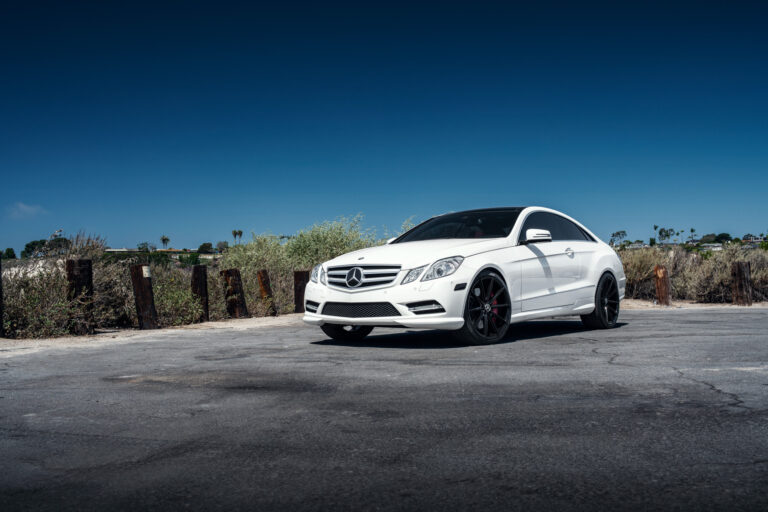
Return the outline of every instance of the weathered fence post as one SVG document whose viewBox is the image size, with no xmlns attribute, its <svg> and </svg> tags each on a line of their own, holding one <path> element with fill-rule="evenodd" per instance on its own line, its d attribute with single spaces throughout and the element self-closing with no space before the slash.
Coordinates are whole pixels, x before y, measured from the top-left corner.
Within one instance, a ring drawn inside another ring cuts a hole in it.
<svg viewBox="0 0 768 512">
<path fill-rule="evenodd" d="M 271 316 L 276 316 L 277 314 L 269 278 L 267 270 L 259 270 L 257 273 L 262 301 L 267 303 L 268 309 L 267 314 Z"/>
<path fill-rule="evenodd" d="M 78 301 L 84 314 L 85 322 L 75 322 L 71 324 L 71 331 L 75 334 L 91 334 L 94 332 L 93 311 L 93 296 L 94 292 L 93 279 L 92 260 L 88 259 L 68 259 L 66 262 L 66 272 L 68 284 L 68 299 L 71 301 Z"/>
<path fill-rule="evenodd" d="M 135 302 L 140 329 L 155 329 L 159 328 L 159 323 L 155 306 L 150 269 L 149 265 L 138 264 L 130 266 L 131 278 L 134 292 Z"/>
<path fill-rule="evenodd" d="M 238 269 L 228 269 L 220 271 L 220 275 L 224 278 L 226 285 L 225 296 L 227 312 L 230 318 L 243 318 L 250 317 L 246 305 L 245 297 L 243 289 L 241 276 Z"/>
<path fill-rule="evenodd" d="M 207 265 L 195 265 L 193 267 L 191 279 L 191 292 L 201 303 L 203 311 L 201 321 L 209 321 L 209 304 L 207 280 Z"/>
<path fill-rule="evenodd" d="M 297 313 L 301 313 L 305 311 L 304 306 L 304 299 L 305 287 L 309 281 L 310 271 L 294 271 L 294 311 Z"/>
<path fill-rule="evenodd" d="M 751 267 L 749 262 L 734 262 L 732 265 L 732 300 L 734 305 L 747 306 L 752 306 L 752 294 Z"/>
<path fill-rule="evenodd" d="M 660 305 L 671 306 L 670 297 L 671 286 L 670 283 L 670 278 L 666 267 L 662 265 L 656 265 L 654 269 L 655 282 L 656 290 L 657 300 Z"/>
</svg>

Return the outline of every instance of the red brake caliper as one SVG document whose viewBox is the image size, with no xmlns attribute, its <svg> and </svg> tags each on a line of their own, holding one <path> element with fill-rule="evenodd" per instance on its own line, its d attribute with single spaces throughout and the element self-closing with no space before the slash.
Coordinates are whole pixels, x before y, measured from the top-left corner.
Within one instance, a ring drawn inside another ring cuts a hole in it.
<svg viewBox="0 0 768 512">
<path fill-rule="evenodd" d="M 498 301 L 496 297 L 495 299 L 495 295 L 491 298 L 493 298 L 492 304 L 494 305 L 498 304 Z M 492 312 L 496 315 L 498 315 L 498 308 L 492 308 Z M 493 317 L 494 324 L 495 326 L 496 320 L 496 316 Z"/>
</svg>

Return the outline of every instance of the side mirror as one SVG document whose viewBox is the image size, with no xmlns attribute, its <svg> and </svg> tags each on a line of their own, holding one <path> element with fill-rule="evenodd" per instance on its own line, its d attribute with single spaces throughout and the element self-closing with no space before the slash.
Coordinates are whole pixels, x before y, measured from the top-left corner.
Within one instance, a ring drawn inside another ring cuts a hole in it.
<svg viewBox="0 0 768 512">
<path fill-rule="evenodd" d="M 393 237 L 389 239 L 388 239 L 386 243 L 387 245 L 391 243 L 399 237 Z"/>
<path fill-rule="evenodd" d="M 544 242 L 552 242 L 552 237 L 550 231 L 542 229 L 527 229 L 525 235 L 525 244 Z"/>
</svg>

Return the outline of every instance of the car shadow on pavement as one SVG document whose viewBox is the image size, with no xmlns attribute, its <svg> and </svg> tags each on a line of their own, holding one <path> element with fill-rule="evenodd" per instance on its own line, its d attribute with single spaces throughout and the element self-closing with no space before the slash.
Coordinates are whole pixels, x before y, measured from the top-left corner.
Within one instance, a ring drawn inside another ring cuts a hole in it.
<svg viewBox="0 0 768 512">
<path fill-rule="evenodd" d="M 312 342 L 315 345 L 323 345 L 368 348 L 440 349 L 466 347 L 472 345 L 459 341 L 451 332 L 439 330 L 422 331 L 412 330 L 376 335 L 376 329 L 372 334 L 360 341 L 343 341 L 328 339 Z M 593 332 L 593 330 L 585 327 L 580 320 L 537 320 L 513 324 L 504 339 L 496 345 L 574 333 Z M 618 322 L 617 329 L 627 323 Z"/>
</svg>

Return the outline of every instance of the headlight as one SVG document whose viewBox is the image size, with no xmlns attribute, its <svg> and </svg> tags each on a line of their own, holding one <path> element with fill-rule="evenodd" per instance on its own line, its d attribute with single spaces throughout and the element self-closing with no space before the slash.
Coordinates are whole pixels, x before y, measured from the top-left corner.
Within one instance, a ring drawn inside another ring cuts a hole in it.
<svg viewBox="0 0 768 512">
<path fill-rule="evenodd" d="M 321 267 L 320 272 L 320 283 L 324 285 L 326 285 L 326 273 Z"/>
<path fill-rule="evenodd" d="M 427 281 L 447 276 L 455 273 L 462 262 L 464 258 L 459 256 L 456 256 L 447 258 L 436 261 L 427 271 L 421 281 Z"/>
<path fill-rule="evenodd" d="M 312 270 L 310 276 L 310 280 L 313 282 L 317 283 L 318 281 L 319 275 L 322 268 L 322 265 L 316 265 Z"/>
<path fill-rule="evenodd" d="M 427 266 L 422 266 L 417 268 L 411 269 L 406 275 L 400 284 L 407 284 L 416 280 Z"/>
</svg>

